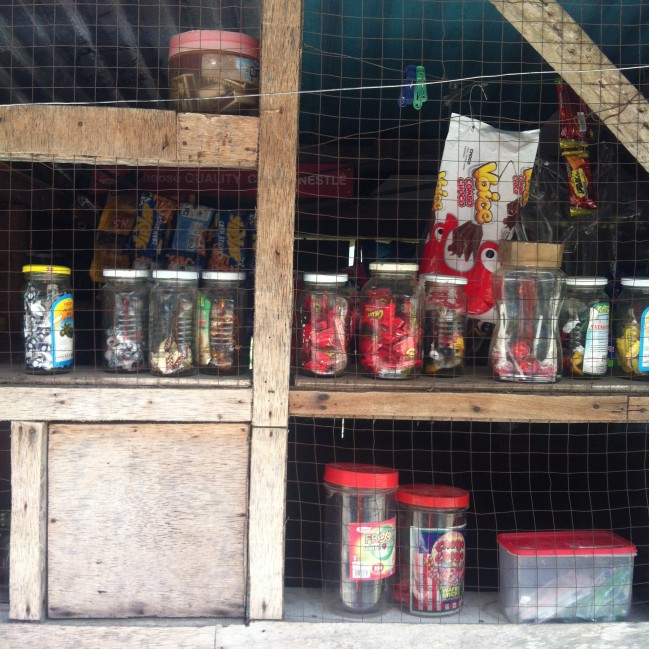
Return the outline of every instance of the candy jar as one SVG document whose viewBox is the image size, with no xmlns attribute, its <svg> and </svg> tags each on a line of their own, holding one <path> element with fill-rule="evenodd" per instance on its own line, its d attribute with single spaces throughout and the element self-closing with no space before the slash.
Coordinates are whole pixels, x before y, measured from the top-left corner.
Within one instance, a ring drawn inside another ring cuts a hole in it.
<svg viewBox="0 0 649 649">
<path fill-rule="evenodd" d="M 61 266 L 26 265 L 22 269 L 26 279 L 23 289 L 24 314 L 25 372 L 41 374 L 54 374 L 68 371 L 73 367 L 74 338 L 73 298 L 70 287 L 71 268 Z"/>
<path fill-rule="evenodd" d="M 617 365 L 622 371 L 622 376 L 629 378 L 649 378 L 649 278 L 621 278 L 622 291 L 616 305 L 615 314 L 615 348 Z"/>
<path fill-rule="evenodd" d="M 422 292 L 417 280 L 418 264 L 375 262 L 370 264 L 370 277 L 362 289 L 360 301 L 359 348 L 359 362 L 362 370 L 374 378 L 397 379 L 413 378 L 418 375 L 422 365 L 422 326 L 421 321 L 422 303 Z"/>
<path fill-rule="evenodd" d="M 152 276 L 154 283 L 151 289 L 149 315 L 149 364 L 151 373 L 163 376 L 175 376 L 191 374 L 196 370 L 193 336 L 195 327 L 195 307 L 197 299 L 198 281 L 198 273 L 194 271 L 152 270 Z"/>
<path fill-rule="evenodd" d="M 566 295 L 561 309 L 559 322 L 563 352 L 563 374 L 575 378 L 596 378 L 605 375 L 608 370 L 608 358 L 610 303 L 604 289 L 608 280 L 604 277 L 567 277 L 566 282 Z"/>
<path fill-rule="evenodd" d="M 494 298 L 496 303 L 498 318 L 491 343 L 490 352 L 491 365 L 496 378 L 503 381 L 549 383 L 561 380 L 562 354 L 558 320 L 565 289 L 565 275 L 560 268 L 564 246 L 557 244 L 524 242 L 502 240 L 499 249 L 500 267 L 493 276 Z"/>
<path fill-rule="evenodd" d="M 299 372 L 319 376 L 336 376 L 343 372 L 348 365 L 350 346 L 350 309 L 348 299 L 342 291 L 348 280 L 348 274 L 305 273 L 303 279 L 303 288 L 298 302 L 297 317 L 299 351 L 298 356 L 298 368 Z"/>
<path fill-rule="evenodd" d="M 425 282 L 423 351 L 423 374 L 449 376 L 461 374 L 464 368 L 464 353 L 465 349 L 464 336 L 466 324 L 467 301 L 464 288 L 468 278 L 435 274 L 426 274 L 422 276 Z"/>
<path fill-rule="evenodd" d="M 202 284 L 198 297 L 197 328 L 198 365 L 201 372 L 209 373 L 236 374 L 249 367 L 250 353 L 250 336 L 247 324 L 248 292 L 245 286 L 246 273 L 242 271 L 202 271 Z"/>
<path fill-rule="evenodd" d="M 148 358 L 148 330 L 149 270 L 115 269 L 103 269 L 105 283 L 102 290 L 102 317 L 104 336 L 104 366 L 106 370 L 117 372 L 135 372 L 145 369 Z"/>
</svg>

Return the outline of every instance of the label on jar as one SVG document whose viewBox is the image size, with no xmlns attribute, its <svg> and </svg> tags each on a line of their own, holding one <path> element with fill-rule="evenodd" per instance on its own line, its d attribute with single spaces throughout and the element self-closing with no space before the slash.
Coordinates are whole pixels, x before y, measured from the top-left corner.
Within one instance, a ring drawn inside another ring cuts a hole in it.
<svg viewBox="0 0 649 649">
<path fill-rule="evenodd" d="M 465 540 L 462 530 L 433 529 L 410 526 L 410 610 L 416 612 L 440 613 L 455 610 L 461 606 L 464 586 L 465 558 Z"/>
<path fill-rule="evenodd" d="M 52 305 L 50 312 L 50 323 L 52 334 L 52 368 L 63 367 L 71 365 L 73 361 L 73 336 L 74 332 L 73 317 L 73 299 L 71 294 L 65 294 L 56 300 Z"/>
<path fill-rule="evenodd" d="M 608 347 L 609 341 L 609 320 L 610 308 L 609 304 L 604 302 L 594 304 L 589 308 L 588 323 L 584 345 L 583 373 L 587 374 L 598 375 L 605 373 L 607 368 Z"/>
<path fill-rule="evenodd" d="M 395 571 L 395 557 L 396 517 L 384 521 L 368 523 L 358 522 L 350 523 L 349 528 L 350 560 L 349 572 L 351 581 L 362 581 L 383 579 L 392 575 Z"/>
<path fill-rule="evenodd" d="M 640 319 L 639 336 L 639 347 L 638 368 L 640 372 L 649 372 L 649 307 L 642 312 Z"/>
<path fill-rule="evenodd" d="M 210 321 L 211 301 L 205 295 L 200 293 L 197 302 L 197 322 L 199 366 L 204 366 L 209 365 L 211 357 L 210 352 L 210 340 L 209 329 Z"/>
</svg>

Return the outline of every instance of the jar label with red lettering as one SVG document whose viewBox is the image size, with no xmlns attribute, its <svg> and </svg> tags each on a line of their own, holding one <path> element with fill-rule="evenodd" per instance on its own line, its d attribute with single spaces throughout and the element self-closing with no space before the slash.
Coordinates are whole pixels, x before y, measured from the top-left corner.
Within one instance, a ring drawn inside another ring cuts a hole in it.
<svg viewBox="0 0 649 649">
<path fill-rule="evenodd" d="M 391 576 L 395 570 L 396 517 L 384 521 L 371 523 L 353 522 L 349 526 L 350 560 L 349 572 L 351 581 L 379 580 Z"/>
<path fill-rule="evenodd" d="M 465 541 L 463 533 L 460 529 L 449 530 L 428 529 L 411 526 L 410 531 L 410 610 L 414 612 L 449 612 L 459 608 L 462 604 L 465 566 Z"/>
</svg>

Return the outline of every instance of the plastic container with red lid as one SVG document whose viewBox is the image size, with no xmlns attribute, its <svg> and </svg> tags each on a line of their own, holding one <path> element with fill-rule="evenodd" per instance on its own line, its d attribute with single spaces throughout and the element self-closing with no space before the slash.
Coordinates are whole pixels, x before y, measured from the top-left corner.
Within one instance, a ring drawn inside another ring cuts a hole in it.
<svg viewBox="0 0 649 649">
<path fill-rule="evenodd" d="M 177 111 L 188 112 L 244 114 L 256 114 L 258 110 L 259 78 L 259 40 L 242 33 L 219 30 L 193 30 L 172 36 L 169 43 L 169 70 L 170 96 Z"/>
<path fill-rule="evenodd" d="M 388 600 L 396 565 L 396 492 L 398 485 L 398 472 L 393 469 L 376 465 L 349 463 L 333 463 L 325 466 L 324 474 L 325 510 L 324 551 L 325 561 L 323 572 L 325 596 L 329 606 L 335 610 L 364 614 L 378 612 Z"/>
<path fill-rule="evenodd" d="M 634 557 L 637 552 L 635 545 L 609 530 L 576 530 L 509 533 L 498 534 L 499 556 L 500 600 L 502 609 L 509 620 L 515 622 L 577 621 L 613 621 L 625 619 L 629 615 L 631 601 Z"/>
<path fill-rule="evenodd" d="M 397 492 L 398 510 L 398 573 L 394 599 L 402 607 L 417 615 L 431 616 L 446 615 L 459 611 L 463 603 L 465 560 L 465 543 L 466 513 L 470 500 L 469 492 L 457 487 L 431 484 L 413 484 L 400 487 Z"/>
</svg>

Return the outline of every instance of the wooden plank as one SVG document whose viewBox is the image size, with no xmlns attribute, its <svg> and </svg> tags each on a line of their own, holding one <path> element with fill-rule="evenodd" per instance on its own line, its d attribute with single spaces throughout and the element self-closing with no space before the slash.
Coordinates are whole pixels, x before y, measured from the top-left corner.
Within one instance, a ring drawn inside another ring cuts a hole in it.
<svg viewBox="0 0 649 649">
<path fill-rule="evenodd" d="M 291 416 L 325 418 L 338 417 L 378 419 L 487 421 L 546 422 L 590 422 L 621 423 L 627 420 L 627 397 L 623 395 L 606 396 L 602 395 L 574 395 L 513 394 L 502 392 L 479 393 L 437 392 L 430 393 L 412 392 L 348 392 L 307 391 L 293 390 L 290 395 L 290 412 Z"/>
<path fill-rule="evenodd" d="M 44 619 L 45 607 L 46 561 L 46 524 L 47 512 L 46 505 L 47 483 L 47 424 L 39 422 L 13 421 L 11 427 L 11 473 L 12 505 L 10 541 L 10 602 L 9 615 L 11 619 L 36 621 Z"/>
<path fill-rule="evenodd" d="M 489 0 L 494 7 L 511 23 L 530 44 L 563 78 L 582 98 L 592 111 L 602 120 L 645 170 L 649 171 L 649 104 L 638 89 L 630 83 L 556 0 Z"/>
<path fill-rule="evenodd" d="M 208 115 L 158 110 L 86 106 L 23 104 L 0 107 L 0 160 L 12 160 L 121 165 L 186 166 L 194 167 L 206 165 L 228 168 L 254 168 L 257 162 L 258 118 L 221 115 Z"/>
<path fill-rule="evenodd" d="M 249 589 L 248 618 L 253 619 L 281 619 L 283 614 L 284 548 L 285 520 L 285 492 L 287 445 L 287 429 L 253 427 L 251 449 L 249 524 Z"/>
<path fill-rule="evenodd" d="M 103 387 L 43 385 L 33 386 L 11 386 L 0 388 L 0 410 L 6 420 L 17 420 L 33 418 L 37 414 L 47 413 L 49 421 L 147 421 L 168 422 L 172 421 L 195 422 L 250 422 L 252 389 L 217 390 L 212 387 L 142 389 L 134 390 L 135 382 L 131 387 L 111 388 Z"/>
<path fill-rule="evenodd" d="M 82 617 L 120 618 L 125 617 L 240 617 L 244 615 L 248 454 L 248 426 L 240 424 L 218 425 L 101 425 L 63 424 L 50 426 L 49 447 L 48 560 L 48 613 L 51 618 Z"/>
</svg>

